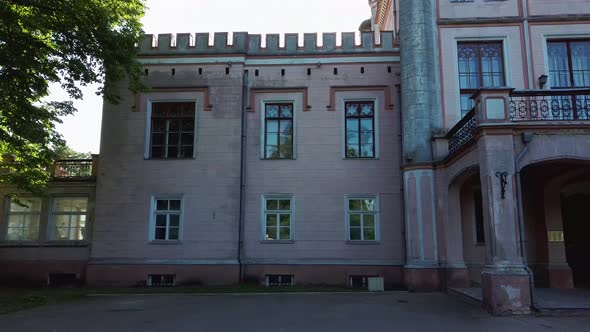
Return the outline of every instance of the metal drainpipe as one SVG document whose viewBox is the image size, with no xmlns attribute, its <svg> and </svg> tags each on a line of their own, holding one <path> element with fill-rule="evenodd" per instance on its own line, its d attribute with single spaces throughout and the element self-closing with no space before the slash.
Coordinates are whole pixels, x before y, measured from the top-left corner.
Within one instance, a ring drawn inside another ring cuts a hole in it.
<svg viewBox="0 0 590 332">
<path fill-rule="evenodd" d="M 405 206 L 406 202 L 405 195 L 405 172 L 401 170 L 401 179 L 400 183 L 402 219 L 401 227 L 402 239 L 402 245 L 404 249 L 404 267 L 407 263 L 407 254 L 408 252 L 406 236 L 406 210 Z M 400 144 L 400 166 L 404 165 L 403 142 L 403 136 L 402 105 L 401 100 L 402 96 L 401 85 L 401 81 L 398 87 L 397 92 L 399 97 L 398 104 L 400 105 L 399 110 L 400 118 L 399 116 Z"/>
<path fill-rule="evenodd" d="M 239 279 L 240 283 L 244 281 L 244 269 L 242 256 L 243 254 L 243 228 L 244 218 L 245 196 L 246 149 L 247 127 L 247 109 L 248 87 L 248 71 L 244 70 L 242 81 L 242 106 L 241 129 L 241 140 L 240 163 L 240 197 L 239 216 L 238 243 L 237 258 L 239 266 Z"/>
<path fill-rule="evenodd" d="M 397 13 L 397 0 L 392 0 L 393 14 L 393 33 L 394 43 L 398 42 L 397 41 L 398 36 L 397 29 L 397 19 L 396 21 Z"/>
<path fill-rule="evenodd" d="M 526 144 L 530 143 L 530 140 L 527 142 L 523 140 L 525 143 L 525 147 L 517 156 L 514 160 L 515 173 L 516 177 L 517 204 L 519 229 L 520 249 L 522 254 L 524 267 L 529 276 L 529 283 L 531 298 L 531 303 L 533 307 L 535 303 L 534 298 L 534 292 L 535 288 L 533 271 L 529 268 L 526 252 L 526 236 L 525 231 L 523 210 L 521 181 L 520 168 L 520 163 L 525 154 L 527 153 L 529 148 Z"/>
</svg>

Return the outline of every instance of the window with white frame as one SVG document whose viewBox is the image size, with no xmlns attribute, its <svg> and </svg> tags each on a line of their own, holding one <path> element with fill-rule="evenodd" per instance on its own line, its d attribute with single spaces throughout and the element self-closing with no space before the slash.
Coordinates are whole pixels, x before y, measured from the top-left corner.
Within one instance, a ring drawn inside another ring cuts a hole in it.
<svg viewBox="0 0 590 332">
<path fill-rule="evenodd" d="M 87 197 L 54 197 L 52 203 L 51 218 L 53 228 L 51 234 L 51 240 L 84 240 L 87 225 L 88 199 Z"/>
<path fill-rule="evenodd" d="M 151 159 L 181 159 L 192 158 L 194 153 L 195 131 L 195 102 L 156 102 L 152 103 L 151 116 L 150 150 L 149 155 Z"/>
<path fill-rule="evenodd" d="M 264 203 L 263 207 L 264 211 L 263 215 L 264 229 L 265 230 L 264 237 L 265 240 L 292 240 L 293 236 L 292 227 L 292 219 L 293 203 L 291 197 L 273 197 L 269 196 L 264 198 Z"/>
<path fill-rule="evenodd" d="M 7 217 L 7 224 L 5 240 L 12 241 L 34 241 L 39 239 L 39 229 L 41 209 L 42 202 L 41 198 L 20 198 L 18 203 L 11 200 Z"/>
<path fill-rule="evenodd" d="M 294 112 L 293 103 L 265 103 L 264 108 L 264 122 L 263 153 L 264 159 L 293 159 L 294 132 L 293 127 Z"/>
<path fill-rule="evenodd" d="M 374 241 L 379 240 L 378 227 L 378 219 L 379 215 L 377 199 L 374 197 L 356 197 L 356 198 L 347 198 L 347 212 L 348 240 L 355 241 Z"/>
<path fill-rule="evenodd" d="M 176 241 L 180 240 L 180 234 L 182 207 L 182 200 L 179 198 L 154 198 L 154 209 L 152 218 L 153 222 L 151 236 L 151 240 L 156 241 Z"/>
</svg>

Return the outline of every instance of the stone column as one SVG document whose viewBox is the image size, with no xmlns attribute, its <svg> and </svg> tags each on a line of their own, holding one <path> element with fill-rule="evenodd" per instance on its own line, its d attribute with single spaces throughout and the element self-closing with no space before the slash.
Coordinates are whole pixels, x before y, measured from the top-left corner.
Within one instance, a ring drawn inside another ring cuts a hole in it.
<svg viewBox="0 0 590 332">
<path fill-rule="evenodd" d="M 434 171 L 433 166 L 432 135 L 436 128 L 440 128 L 442 120 L 440 95 L 435 0 L 400 0 L 401 84 L 402 88 L 403 164 L 404 188 L 405 192 L 406 252 L 407 261 L 404 278 L 407 287 L 412 290 L 423 291 L 437 290 L 441 287 L 439 266 L 435 208 L 436 204 Z"/>
<path fill-rule="evenodd" d="M 519 241 L 519 232 L 515 168 L 515 153 L 513 145 L 514 138 L 511 132 L 488 134 L 487 130 L 493 131 L 492 127 L 485 127 L 488 122 L 505 122 L 508 91 L 488 91 L 482 90 L 476 100 L 478 118 L 480 122 L 481 135 L 478 140 L 478 148 L 484 215 L 486 243 L 486 262 L 482 274 L 483 305 L 494 315 L 522 314 L 530 313 L 531 299 L 529 274 L 524 266 Z"/>
<path fill-rule="evenodd" d="M 564 230 L 563 225 L 560 190 L 564 182 L 574 177 L 578 173 L 567 173 L 549 182 L 545 187 L 543 193 L 545 211 L 545 219 L 547 234 L 547 274 L 550 288 L 574 288 L 573 272 L 567 262 L 565 245 L 563 235 Z"/>
</svg>

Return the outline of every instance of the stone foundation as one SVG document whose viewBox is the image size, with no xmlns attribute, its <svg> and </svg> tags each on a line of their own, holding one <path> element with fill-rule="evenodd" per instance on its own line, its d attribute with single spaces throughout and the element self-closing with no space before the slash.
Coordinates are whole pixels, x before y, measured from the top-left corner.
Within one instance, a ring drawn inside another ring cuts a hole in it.
<svg viewBox="0 0 590 332">
<path fill-rule="evenodd" d="M 409 291 L 424 292 L 431 292 L 438 291 L 442 290 L 441 275 L 440 269 L 436 268 L 410 268 L 406 267 L 404 270 L 404 283 L 406 287 Z"/>
<path fill-rule="evenodd" d="M 467 268 L 448 268 L 444 270 L 445 280 L 444 278 L 445 288 L 467 288 L 471 286 L 471 284 L 469 276 L 469 272 Z"/>
<path fill-rule="evenodd" d="M 510 273 L 502 271 L 484 271 L 482 275 L 483 305 L 490 313 L 497 316 L 527 314 L 531 314 L 531 298 L 529 277 L 523 269 L 523 273 Z"/>
<path fill-rule="evenodd" d="M 5 285 L 14 286 L 47 286 L 50 274 L 75 274 L 77 279 L 82 282 L 85 279 L 86 261 L 8 261 L 0 262 L 0 279 Z"/>
</svg>

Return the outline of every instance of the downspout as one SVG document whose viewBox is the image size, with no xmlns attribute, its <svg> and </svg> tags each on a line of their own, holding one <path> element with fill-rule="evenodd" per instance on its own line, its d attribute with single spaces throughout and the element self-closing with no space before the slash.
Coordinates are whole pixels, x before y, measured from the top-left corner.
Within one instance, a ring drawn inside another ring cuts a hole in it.
<svg viewBox="0 0 590 332">
<path fill-rule="evenodd" d="M 239 220 L 237 258 L 239 266 L 239 280 L 241 284 L 244 280 L 244 267 L 243 260 L 244 226 L 245 194 L 246 159 L 247 117 L 248 80 L 248 70 L 244 70 L 242 78 L 242 108 L 241 127 L 240 174 L 240 191 Z"/>
<path fill-rule="evenodd" d="M 522 255 L 524 268 L 528 274 L 531 299 L 531 303 L 533 307 L 535 303 L 534 298 L 534 292 L 535 288 L 533 271 L 529 267 L 526 251 L 526 238 L 524 221 L 523 208 L 522 190 L 520 168 L 520 164 L 523 158 L 529 149 L 528 143 L 532 141 L 533 135 L 529 137 L 523 136 L 523 141 L 525 145 L 524 149 L 517 155 L 514 161 L 516 180 L 517 207 L 518 215 L 519 236 L 520 244 L 520 248 Z"/>
<path fill-rule="evenodd" d="M 398 34 L 397 27 L 397 0 L 392 0 L 393 14 L 393 35 L 394 43 L 398 42 L 397 41 L 397 32 Z"/>
<path fill-rule="evenodd" d="M 405 190 L 405 172 L 401 170 L 401 179 L 400 183 L 402 219 L 401 227 L 402 239 L 402 246 L 404 249 L 404 266 L 407 265 L 407 252 L 408 254 L 406 235 L 406 210 L 405 203 L 406 205 Z M 399 97 L 398 104 L 400 105 L 399 110 L 400 117 L 399 118 L 399 128 L 400 148 L 401 152 L 403 148 L 403 118 L 401 107 L 402 109 L 402 104 L 401 100 L 402 96 L 401 88 L 401 82 L 397 87 L 397 92 Z M 403 166 L 404 162 L 404 158 L 403 153 L 400 153 L 400 166 Z"/>
<path fill-rule="evenodd" d="M 527 4 L 528 0 L 521 0 L 522 5 L 523 17 L 524 42 L 525 46 L 525 53 L 527 68 L 527 72 L 529 84 L 529 89 L 535 89 L 533 77 L 533 73 L 531 57 L 530 40 L 529 26 L 528 13 L 528 8 Z"/>
</svg>

